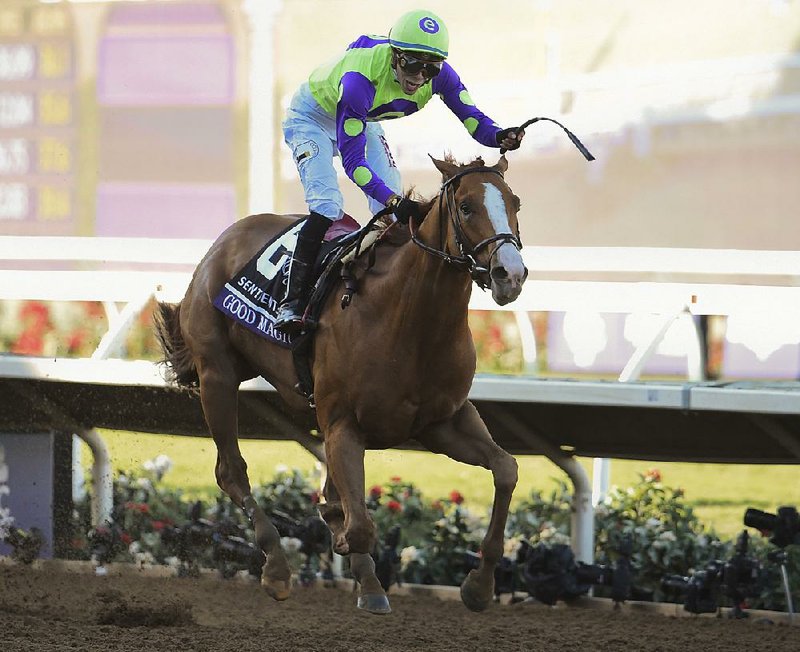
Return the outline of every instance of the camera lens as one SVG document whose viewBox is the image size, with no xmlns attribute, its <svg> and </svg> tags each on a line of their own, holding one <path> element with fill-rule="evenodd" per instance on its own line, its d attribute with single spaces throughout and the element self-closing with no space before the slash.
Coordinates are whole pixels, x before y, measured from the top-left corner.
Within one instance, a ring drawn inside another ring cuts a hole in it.
<svg viewBox="0 0 800 652">
<path fill-rule="evenodd" d="M 744 523 L 746 526 L 755 528 L 764 531 L 772 531 L 775 529 L 778 522 L 778 518 L 776 515 L 753 508 L 748 508 L 745 513 L 744 518 Z"/>
</svg>

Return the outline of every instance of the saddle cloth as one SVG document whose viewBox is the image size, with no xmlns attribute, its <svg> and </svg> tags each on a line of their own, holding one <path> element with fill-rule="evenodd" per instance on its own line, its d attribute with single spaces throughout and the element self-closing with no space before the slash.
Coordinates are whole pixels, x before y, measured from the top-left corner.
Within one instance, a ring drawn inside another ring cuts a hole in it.
<svg viewBox="0 0 800 652">
<path fill-rule="evenodd" d="M 288 279 L 289 264 L 297 239 L 297 235 L 305 220 L 300 220 L 280 233 L 270 241 L 231 279 L 225 284 L 214 300 L 213 305 L 225 315 L 260 336 L 285 348 L 293 348 L 293 338 L 274 326 L 280 303 L 285 295 Z M 343 218 L 334 222 L 326 233 L 323 246 L 317 260 L 316 275 L 322 269 L 327 258 L 361 227 L 353 218 L 346 214 Z"/>
</svg>

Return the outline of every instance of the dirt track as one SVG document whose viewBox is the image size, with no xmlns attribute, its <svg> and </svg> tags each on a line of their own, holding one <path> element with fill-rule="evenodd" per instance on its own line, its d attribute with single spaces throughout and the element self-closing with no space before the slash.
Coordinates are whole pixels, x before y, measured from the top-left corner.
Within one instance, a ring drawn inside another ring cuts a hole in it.
<svg viewBox="0 0 800 652">
<path fill-rule="evenodd" d="M 254 583 L 203 578 L 195 580 L 127 575 L 105 577 L 0 564 L 0 649 L 4 652 L 66 651 L 103 652 L 143 650 L 231 652 L 258 651 L 348 651 L 534 650 L 561 651 L 667 651 L 768 650 L 772 652 L 797 651 L 800 629 L 783 624 L 708 618 L 677 618 L 653 614 L 547 607 L 533 604 L 493 605 L 480 615 L 467 611 L 460 602 L 425 596 L 392 596 L 392 615 L 374 616 L 356 610 L 354 597 L 348 590 L 296 588 L 288 602 L 275 603 Z"/>
</svg>

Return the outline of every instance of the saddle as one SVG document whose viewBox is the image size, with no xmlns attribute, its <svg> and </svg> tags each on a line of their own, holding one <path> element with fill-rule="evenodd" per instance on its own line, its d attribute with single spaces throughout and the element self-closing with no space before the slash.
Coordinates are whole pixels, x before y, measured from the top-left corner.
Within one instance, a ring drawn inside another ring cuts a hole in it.
<svg viewBox="0 0 800 652">
<path fill-rule="evenodd" d="M 301 333 L 293 339 L 292 346 L 293 359 L 299 382 L 296 387 L 309 401 L 310 406 L 314 408 L 313 383 L 310 354 L 313 337 L 328 296 L 340 279 L 344 281 L 345 288 L 340 301 L 341 310 L 347 308 L 352 303 L 352 296 L 358 291 L 358 282 L 354 272 L 354 264 L 364 255 L 368 255 L 366 270 L 373 266 L 375 259 L 375 245 L 384 238 L 396 222 L 383 213 L 379 213 L 363 228 L 349 215 L 334 223 L 328 231 L 315 264 L 315 282 L 306 308 Z"/>
</svg>

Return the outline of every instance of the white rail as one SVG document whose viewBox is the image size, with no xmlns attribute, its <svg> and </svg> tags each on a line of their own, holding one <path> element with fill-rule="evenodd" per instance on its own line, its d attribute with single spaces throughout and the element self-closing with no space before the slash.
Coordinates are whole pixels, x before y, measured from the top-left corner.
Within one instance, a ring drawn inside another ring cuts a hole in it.
<svg viewBox="0 0 800 652">
<path fill-rule="evenodd" d="M 536 344 L 529 311 L 586 311 L 628 313 L 644 312 L 664 315 L 649 341 L 640 344 L 620 375 L 621 382 L 635 380 L 674 320 L 686 315 L 727 315 L 754 311 L 776 314 L 796 320 L 800 317 L 800 252 L 602 247 L 525 247 L 523 255 L 531 275 L 518 301 L 500 309 L 486 292 L 472 292 L 471 310 L 514 310 L 520 330 L 526 367 L 531 370 L 536 360 Z M 92 357 L 111 358 L 132 323 L 151 298 L 175 302 L 181 299 L 191 278 L 190 269 L 199 262 L 212 243 L 203 240 L 43 237 L 0 236 L 0 287 L 0 300 L 103 301 L 109 316 L 109 329 Z M 573 543 L 579 560 L 592 561 L 592 524 L 587 475 L 569 454 L 551 450 L 550 459 L 568 472 L 583 506 L 573 529 Z M 687 376 L 694 381 L 703 379 L 698 333 L 687 345 Z M 602 478 L 607 477 L 608 461 L 597 460 L 595 494 L 604 493 Z M 95 469 L 95 484 L 100 492 L 107 470 Z M 108 516 L 107 498 L 96 509 L 99 522 Z M 624 281 L 599 280 L 615 273 L 634 277 Z M 570 280 L 540 278 L 564 273 Z M 104 457 L 100 440 L 95 456 Z M 57 264 L 67 269 L 52 270 Z M 720 276 L 731 283 L 719 282 Z"/>
</svg>

